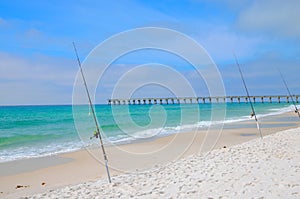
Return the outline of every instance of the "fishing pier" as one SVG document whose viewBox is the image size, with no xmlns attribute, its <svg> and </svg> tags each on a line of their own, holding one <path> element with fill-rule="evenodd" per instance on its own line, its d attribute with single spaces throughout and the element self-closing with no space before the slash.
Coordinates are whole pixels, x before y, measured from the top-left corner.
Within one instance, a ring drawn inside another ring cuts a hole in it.
<svg viewBox="0 0 300 199">
<path fill-rule="evenodd" d="M 284 102 L 288 103 L 292 100 L 290 96 L 284 95 L 270 95 L 268 96 L 226 96 L 220 97 L 222 96 L 210 97 L 180 97 L 176 98 L 171 97 L 163 98 L 141 98 L 119 99 L 108 99 L 108 104 L 111 105 L 135 105 L 158 104 L 195 104 L 204 103 L 202 104 L 209 103 L 222 103 L 231 102 L 231 103 L 235 102 L 239 103 L 244 102 L 249 102 L 249 97 L 253 103 L 270 103 L 275 102 L 279 103 Z M 300 95 L 295 95 L 291 96 L 293 97 L 296 103 L 299 103 L 299 99 Z"/>
</svg>

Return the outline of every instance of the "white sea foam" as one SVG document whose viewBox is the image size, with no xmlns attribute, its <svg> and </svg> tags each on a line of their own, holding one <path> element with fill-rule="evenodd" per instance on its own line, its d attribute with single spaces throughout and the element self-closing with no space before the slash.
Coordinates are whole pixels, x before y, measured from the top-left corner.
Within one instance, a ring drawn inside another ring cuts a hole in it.
<svg viewBox="0 0 300 199">
<path fill-rule="evenodd" d="M 80 142 L 67 142 L 63 143 L 53 143 L 38 147 L 34 146 L 24 146 L 12 149 L 1 150 L 0 155 L 0 162 L 7 162 L 16 160 L 23 159 L 33 158 L 50 156 L 58 154 L 70 152 L 82 149 L 84 146 L 84 144 Z"/>
<path fill-rule="evenodd" d="M 294 111 L 295 109 L 294 105 L 290 105 L 290 106 L 282 108 L 274 109 L 270 109 L 271 112 L 270 113 L 262 114 L 258 114 L 257 117 L 260 118 L 269 116 L 278 115 L 289 112 Z M 300 106 L 297 106 L 298 109 Z"/>
</svg>

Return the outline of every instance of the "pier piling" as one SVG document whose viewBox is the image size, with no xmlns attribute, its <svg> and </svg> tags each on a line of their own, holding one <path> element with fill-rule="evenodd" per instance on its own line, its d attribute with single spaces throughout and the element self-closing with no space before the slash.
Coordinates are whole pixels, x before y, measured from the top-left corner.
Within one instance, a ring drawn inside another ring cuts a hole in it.
<svg viewBox="0 0 300 199">
<path fill-rule="evenodd" d="M 155 104 L 179 104 L 182 102 L 185 104 L 199 104 L 203 103 L 204 104 L 208 102 L 211 103 L 224 103 L 228 102 L 232 103 L 236 102 L 239 103 L 243 102 L 248 103 L 250 98 L 255 104 L 259 102 L 257 99 L 260 99 L 261 104 L 267 102 L 271 103 L 277 100 L 278 103 L 281 103 L 281 98 L 285 99 L 286 103 L 290 103 L 290 96 L 282 95 L 271 95 L 269 96 L 248 96 L 250 97 L 244 96 L 223 96 L 210 97 L 212 96 L 206 97 L 178 97 L 174 98 L 170 97 L 166 98 L 141 98 L 119 99 L 108 99 L 108 101 L 107 101 L 109 105 L 139 105 L 144 104 L 142 105 L 150 104 L 148 105 Z M 300 95 L 293 95 L 294 98 L 296 103 L 299 103 L 299 97 Z"/>
</svg>

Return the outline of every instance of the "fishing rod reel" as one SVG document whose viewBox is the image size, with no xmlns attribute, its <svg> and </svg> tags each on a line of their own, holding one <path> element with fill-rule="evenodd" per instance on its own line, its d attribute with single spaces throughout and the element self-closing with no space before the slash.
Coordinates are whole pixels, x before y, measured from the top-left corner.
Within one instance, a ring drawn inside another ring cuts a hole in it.
<svg viewBox="0 0 300 199">
<path fill-rule="evenodd" d="M 90 137 L 90 139 L 97 138 L 99 138 L 99 134 L 101 134 L 95 130 L 92 137 Z"/>
</svg>

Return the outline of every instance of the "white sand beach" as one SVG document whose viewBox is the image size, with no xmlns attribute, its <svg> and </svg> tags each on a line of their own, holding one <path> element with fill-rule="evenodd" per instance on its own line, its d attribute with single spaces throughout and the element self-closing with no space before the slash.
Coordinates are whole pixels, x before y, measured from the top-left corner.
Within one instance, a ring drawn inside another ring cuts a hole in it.
<svg viewBox="0 0 300 199">
<path fill-rule="evenodd" d="M 108 184 L 106 179 L 101 179 L 97 181 L 92 181 L 49 191 L 28 197 L 31 198 L 219 198 L 291 198 L 300 198 L 300 128 L 282 131 L 265 137 L 263 139 L 257 138 L 247 142 L 233 146 L 214 150 L 210 152 L 191 156 L 165 164 L 159 165 L 149 170 L 140 173 L 119 175 L 112 178 L 113 183 Z"/>
</svg>

